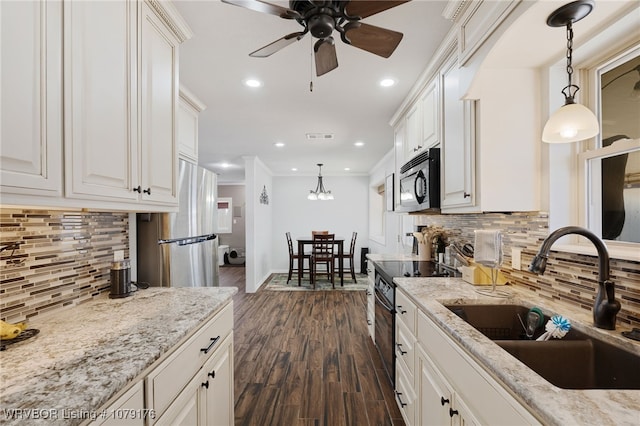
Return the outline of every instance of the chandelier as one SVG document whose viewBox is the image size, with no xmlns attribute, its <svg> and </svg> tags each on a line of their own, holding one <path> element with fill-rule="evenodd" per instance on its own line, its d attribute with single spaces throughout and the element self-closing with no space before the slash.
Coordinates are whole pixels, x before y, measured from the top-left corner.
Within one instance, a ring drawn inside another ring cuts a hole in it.
<svg viewBox="0 0 640 426">
<path fill-rule="evenodd" d="M 334 198 L 330 191 L 325 190 L 323 183 L 323 179 L 321 173 L 321 167 L 324 165 L 318 162 L 319 172 L 317 185 L 315 191 L 311 189 L 307 199 L 311 200 L 333 200 Z"/>
</svg>

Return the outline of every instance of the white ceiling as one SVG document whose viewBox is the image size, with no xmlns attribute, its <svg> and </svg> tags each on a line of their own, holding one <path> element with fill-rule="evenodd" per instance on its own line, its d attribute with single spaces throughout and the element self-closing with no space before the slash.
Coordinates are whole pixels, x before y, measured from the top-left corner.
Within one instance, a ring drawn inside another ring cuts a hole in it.
<svg viewBox="0 0 640 426">
<path fill-rule="evenodd" d="M 316 77 L 312 62 L 312 38 L 310 34 L 268 58 L 250 58 L 249 53 L 285 35 L 302 29 L 297 22 L 223 3 L 217 0 L 206 1 L 174 0 L 174 5 L 194 32 L 194 36 L 182 44 L 180 50 L 180 82 L 208 106 L 200 115 L 199 144 L 199 164 L 220 174 L 219 182 L 242 182 L 244 178 L 244 156 L 256 156 L 276 175 L 317 175 L 317 163 L 324 163 L 323 174 L 333 175 L 350 174 L 358 175 L 367 174 L 393 146 L 393 132 L 389 122 L 453 24 L 441 15 L 447 1 L 415 0 L 367 18 L 362 22 L 402 32 L 404 37 L 396 51 L 388 60 L 344 44 L 337 38 L 336 44 L 339 68 L 321 77 Z M 315 142 L 306 140 L 305 134 L 310 132 L 333 133 L 336 138 L 331 141 Z M 242 84 L 248 78 L 256 78 L 264 82 L 260 89 L 251 89 Z M 382 88 L 377 83 L 387 76 L 398 82 L 393 88 Z M 288 7 L 287 1 L 271 1 L 276 4 Z M 285 143 L 284 148 L 275 148 L 276 141 Z M 365 142 L 360 148 L 354 146 L 355 141 Z M 309 89 L 309 81 L 313 79 L 313 93 Z M 225 168 L 223 162 L 232 165 Z"/>
</svg>

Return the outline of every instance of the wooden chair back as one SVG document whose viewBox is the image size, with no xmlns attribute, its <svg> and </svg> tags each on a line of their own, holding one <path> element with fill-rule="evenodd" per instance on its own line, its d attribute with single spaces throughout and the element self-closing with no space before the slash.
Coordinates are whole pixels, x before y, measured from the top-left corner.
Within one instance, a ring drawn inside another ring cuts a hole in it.
<svg viewBox="0 0 640 426">
<path fill-rule="evenodd" d="M 289 256 L 292 257 L 294 256 L 293 245 L 290 232 L 286 232 L 286 236 L 288 245 Z"/>
<path fill-rule="evenodd" d="M 326 230 L 324 231 L 312 231 L 312 236 L 317 235 L 327 235 L 330 233 Z"/>
<path fill-rule="evenodd" d="M 353 231 L 350 245 L 349 256 L 352 259 L 355 253 L 356 240 L 357 236 L 357 232 Z"/>
<path fill-rule="evenodd" d="M 313 234 L 312 255 L 313 260 L 314 258 L 314 262 L 320 262 L 333 261 L 334 257 L 335 234 Z"/>
</svg>

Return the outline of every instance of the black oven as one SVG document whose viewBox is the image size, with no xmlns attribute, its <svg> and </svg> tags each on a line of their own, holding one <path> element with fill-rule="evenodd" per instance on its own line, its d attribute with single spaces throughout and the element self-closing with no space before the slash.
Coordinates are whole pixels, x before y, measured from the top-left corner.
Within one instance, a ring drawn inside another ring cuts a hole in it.
<svg viewBox="0 0 640 426">
<path fill-rule="evenodd" d="M 405 164 L 400 168 L 399 183 L 399 210 L 407 212 L 429 210 L 438 210 L 440 207 L 440 148 L 431 148 L 417 156 Z"/>
<path fill-rule="evenodd" d="M 375 341 L 376 347 L 381 358 L 384 369 L 391 383 L 395 386 L 395 351 L 394 347 L 395 337 L 395 286 L 392 281 L 387 282 L 388 278 L 385 279 L 380 273 L 376 271 L 374 291 L 375 297 Z"/>
<path fill-rule="evenodd" d="M 395 333 L 395 298 L 396 286 L 393 282 L 393 277 L 457 277 L 461 275 L 458 271 L 431 261 L 375 261 L 375 268 L 375 344 L 385 370 L 391 383 L 395 388 L 395 362 L 396 358 L 395 349 L 396 338 Z"/>
</svg>

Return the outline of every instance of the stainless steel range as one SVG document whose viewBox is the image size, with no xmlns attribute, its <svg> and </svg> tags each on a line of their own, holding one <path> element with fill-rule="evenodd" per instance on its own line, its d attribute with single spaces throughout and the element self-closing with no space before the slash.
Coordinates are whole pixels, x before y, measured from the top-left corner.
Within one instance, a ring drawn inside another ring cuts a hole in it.
<svg viewBox="0 0 640 426">
<path fill-rule="evenodd" d="M 460 276 L 459 272 L 430 261 L 376 261 L 375 266 L 375 324 L 375 342 L 386 372 L 391 383 L 395 386 L 395 285 L 392 278 L 399 277 L 437 277 Z"/>
</svg>

